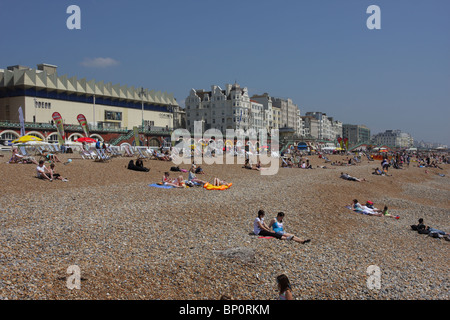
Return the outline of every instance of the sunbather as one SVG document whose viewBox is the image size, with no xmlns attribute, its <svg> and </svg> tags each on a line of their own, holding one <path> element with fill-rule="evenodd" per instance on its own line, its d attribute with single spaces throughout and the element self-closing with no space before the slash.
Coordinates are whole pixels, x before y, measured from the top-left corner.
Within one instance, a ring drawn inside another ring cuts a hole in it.
<svg viewBox="0 0 450 320">
<path fill-rule="evenodd" d="M 180 175 L 179 177 L 175 179 L 171 179 L 169 176 L 169 172 L 165 172 L 163 177 L 162 180 L 163 184 L 165 185 L 177 187 L 185 187 L 185 184 L 183 176 Z"/>
<path fill-rule="evenodd" d="M 45 157 L 47 161 L 60 162 L 61 162 L 59 158 L 54 154 L 50 153 L 47 153 L 47 151 L 44 151 L 41 155 Z"/>
<path fill-rule="evenodd" d="M 353 177 L 349 175 L 346 173 L 341 172 L 341 174 L 340 178 L 351 181 L 358 181 L 356 182 L 367 181 L 363 178 L 364 179 L 359 179 L 355 177 Z"/>
<path fill-rule="evenodd" d="M 226 186 L 230 186 L 230 183 L 227 183 L 226 181 L 218 179 L 219 178 L 214 178 L 214 186 L 220 186 L 224 185 Z"/>
</svg>

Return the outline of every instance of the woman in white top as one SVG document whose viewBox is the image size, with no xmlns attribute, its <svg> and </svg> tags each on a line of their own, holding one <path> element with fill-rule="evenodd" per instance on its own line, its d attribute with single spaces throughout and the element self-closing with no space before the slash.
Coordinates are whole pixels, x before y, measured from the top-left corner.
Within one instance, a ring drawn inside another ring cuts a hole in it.
<svg viewBox="0 0 450 320">
<path fill-rule="evenodd" d="M 51 181 L 53 180 L 52 172 L 45 167 L 44 162 L 43 160 L 40 160 L 38 165 L 36 169 L 37 171 L 37 177 L 41 179 L 45 179 Z"/>
</svg>

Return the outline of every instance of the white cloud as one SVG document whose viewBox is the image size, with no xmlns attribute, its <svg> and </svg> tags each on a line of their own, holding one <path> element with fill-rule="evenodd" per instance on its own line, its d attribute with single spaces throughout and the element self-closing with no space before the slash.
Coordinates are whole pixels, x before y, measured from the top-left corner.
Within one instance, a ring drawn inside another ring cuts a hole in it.
<svg viewBox="0 0 450 320">
<path fill-rule="evenodd" d="M 105 68 L 115 66 L 119 64 L 119 62 L 112 58 L 107 57 L 105 58 L 100 57 L 96 58 L 85 58 L 80 64 L 85 67 L 101 68 Z"/>
</svg>

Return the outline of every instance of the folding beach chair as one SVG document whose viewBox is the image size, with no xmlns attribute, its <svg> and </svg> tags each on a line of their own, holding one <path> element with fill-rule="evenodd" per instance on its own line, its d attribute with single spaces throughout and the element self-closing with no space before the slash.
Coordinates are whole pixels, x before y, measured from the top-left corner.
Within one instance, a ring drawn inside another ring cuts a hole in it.
<svg viewBox="0 0 450 320">
<path fill-rule="evenodd" d="M 110 161 L 111 159 L 112 158 L 108 156 L 103 149 L 98 149 L 96 150 L 99 157 L 99 160 L 102 161 L 107 162 L 105 161 Z"/>
<path fill-rule="evenodd" d="M 124 156 L 133 157 L 135 155 L 134 152 L 132 152 L 128 146 L 125 146 L 123 147 L 125 151 Z"/>
<path fill-rule="evenodd" d="M 144 154 L 144 151 L 140 148 L 136 148 L 136 149 L 138 152 L 138 158 L 144 159 L 148 159 L 148 156 Z"/>
<path fill-rule="evenodd" d="M 92 154 L 89 152 L 83 149 L 81 149 L 80 152 L 80 154 L 83 160 L 86 159 L 93 159 Z"/>
</svg>

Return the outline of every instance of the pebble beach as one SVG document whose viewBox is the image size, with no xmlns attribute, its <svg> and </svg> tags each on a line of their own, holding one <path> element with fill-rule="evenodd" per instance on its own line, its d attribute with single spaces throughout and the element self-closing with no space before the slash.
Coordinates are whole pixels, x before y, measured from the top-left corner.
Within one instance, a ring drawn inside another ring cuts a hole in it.
<svg viewBox="0 0 450 320">
<path fill-rule="evenodd" d="M 237 300 L 274 300 L 278 298 L 276 276 L 286 274 L 291 281 L 294 298 L 298 300 L 448 300 L 450 289 L 448 260 L 450 242 L 416 233 L 409 227 L 423 217 L 427 225 L 450 233 L 450 166 L 442 163 L 441 168 L 419 168 L 414 161 L 403 169 L 389 169 L 390 176 L 377 176 L 372 174 L 374 168 L 380 167 L 380 161 L 363 160 L 355 166 L 332 166 L 316 155 L 307 156 L 314 169 L 280 168 L 275 176 L 263 176 L 258 171 L 243 169 L 241 164 L 201 165 L 206 174 L 197 177 L 212 182 L 215 177 L 234 183 L 227 191 L 207 190 L 201 187 L 165 189 L 148 186 L 161 181 L 164 172 L 169 170 L 173 162 L 146 159 L 143 164 L 151 170 L 143 173 L 126 169 L 130 157 L 117 157 L 108 162 L 84 161 L 77 153 L 60 155 L 62 162 L 72 159 L 70 164 L 56 163 L 56 171 L 70 180 L 49 182 L 35 178 L 35 164 L 8 164 L 9 154 L 5 152 L 0 164 L 0 299 L 17 300 L 105 300 L 216 300 L 225 294 Z M 286 231 L 312 241 L 306 244 L 274 239 L 263 239 L 252 234 L 253 222 L 259 209 L 266 211 L 266 223 L 280 211 L 286 214 L 284 221 Z M 378 209 L 388 205 L 391 215 L 399 215 L 400 219 L 362 215 L 345 208 L 356 198 L 362 203 L 370 199 Z M 68 267 L 77 265 L 81 273 L 81 289 L 67 288 Z M 368 288 L 368 266 L 378 266 L 381 272 L 380 288 Z M 358 182 L 339 179 L 341 171 L 368 181 Z M 342 161 L 346 156 L 330 155 L 330 160 Z M 183 175 L 187 179 L 187 173 L 170 172 L 171 176 Z M 183 163 L 180 168 L 189 169 L 189 165 Z"/>
</svg>

